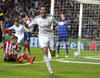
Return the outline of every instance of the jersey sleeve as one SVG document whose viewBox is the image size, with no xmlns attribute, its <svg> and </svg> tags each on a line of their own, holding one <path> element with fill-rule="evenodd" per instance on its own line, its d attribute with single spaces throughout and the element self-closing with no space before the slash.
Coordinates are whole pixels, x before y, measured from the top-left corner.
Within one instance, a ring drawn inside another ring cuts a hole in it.
<svg viewBox="0 0 100 78">
<path fill-rule="evenodd" d="M 29 25 L 29 27 L 32 27 L 37 24 L 37 23 L 36 19 L 37 21 L 36 16 Z"/>
<path fill-rule="evenodd" d="M 59 26 L 59 22 L 53 17 L 53 20 L 54 26 Z"/>
<path fill-rule="evenodd" d="M 57 24 L 57 20 L 52 16 L 53 20 L 53 23 Z"/>
<path fill-rule="evenodd" d="M 6 47 L 6 42 L 4 42 L 1 46 L 2 48 Z"/>
<path fill-rule="evenodd" d="M 24 25 L 20 25 L 22 26 L 22 31 L 24 31 L 25 33 L 26 27 Z"/>
<path fill-rule="evenodd" d="M 9 29 L 14 29 L 14 25 L 8 28 Z"/>
</svg>

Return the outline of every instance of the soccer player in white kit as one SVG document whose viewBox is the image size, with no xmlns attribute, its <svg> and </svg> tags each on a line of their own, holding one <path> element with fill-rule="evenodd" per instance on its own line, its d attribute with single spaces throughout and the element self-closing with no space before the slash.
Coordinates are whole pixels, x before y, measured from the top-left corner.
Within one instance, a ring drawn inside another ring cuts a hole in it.
<svg viewBox="0 0 100 78">
<path fill-rule="evenodd" d="M 18 20 L 15 20 L 14 25 L 10 27 L 7 29 L 5 30 L 7 30 L 11 29 L 12 31 L 12 29 L 15 30 L 15 36 L 19 37 L 18 38 L 18 41 L 17 42 L 19 46 L 19 47 L 21 51 L 21 45 L 20 44 L 22 40 L 24 37 L 25 26 L 24 26 L 21 24 L 20 24 Z"/>
<path fill-rule="evenodd" d="M 47 15 L 46 12 L 46 7 L 45 6 L 41 6 L 40 9 L 40 15 L 35 17 L 29 25 L 29 27 L 31 27 L 35 25 L 36 23 L 38 25 L 39 29 L 39 36 L 38 34 L 39 39 L 39 43 L 41 48 L 42 48 L 44 55 L 44 61 L 46 62 L 46 66 L 47 66 L 50 73 L 51 74 L 53 74 L 53 72 L 50 65 L 50 61 L 48 57 L 48 49 L 49 47 L 52 56 L 55 56 L 55 47 L 54 36 L 52 28 L 51 30 L 52 23 L 56 23 L 56 21 L 52 15 Z"/>
</svg>

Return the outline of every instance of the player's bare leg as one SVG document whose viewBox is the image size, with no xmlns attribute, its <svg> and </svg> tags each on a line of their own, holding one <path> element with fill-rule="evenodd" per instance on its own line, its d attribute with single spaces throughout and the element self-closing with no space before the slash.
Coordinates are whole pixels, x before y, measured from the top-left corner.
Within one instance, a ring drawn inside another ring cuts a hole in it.
<svg viewBox="0 0 100 78">
<path fill-rule="evenodd" d="M 0 24 L 2 32 L 2 38 L 4 41 L 4 25 L 3 21 L 0 21 Z"/>
<path fill-rule="evenodd" d="M 50 61 L 48 57 L 48 48 L 47 47 L 43 47 L 42 49 L 44 54 L 44 60 L 48 69 L 48 71 L 51 73 L 49 74 L 53 74 L 53 72 L 50 65 Z"/>
<path fill-rule="evenodd" d="M 35 59 L 35 56 L 31 57 L 27 56 L 25 53 L 21 52 L 20 52 L 17 57 L 21 57 L 22 55 L 23 58 L 31 63 L 33 63 Z"/>
</svg>

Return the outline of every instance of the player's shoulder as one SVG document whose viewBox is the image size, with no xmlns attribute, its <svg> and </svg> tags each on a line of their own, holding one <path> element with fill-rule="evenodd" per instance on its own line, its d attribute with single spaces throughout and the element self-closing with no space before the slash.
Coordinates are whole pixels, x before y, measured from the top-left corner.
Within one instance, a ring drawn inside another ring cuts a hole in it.
<svg viewBox="0 0 100 78">
<path fill-rule="evenodd" d="M 9 43 L 9 41 L 5 41 L 3 44 Z"/>
<path fill-rule="evenodd" d="M 4 45 L 9 44 L 11 43 L 11 41 L 7 41 L 3 43 L 6 44 Z"/>
<path fill-rule="evenodd" d="M 61 20 L 63 19 L 59 20 L 59 22 L 69 21 L 66 19 Z"/>
<path fill-rule="evenodd" d="M 37 16 L 35 16 L 34 19 L 39 18 L 41 18 L 41 16 L 39 15 Z"/>
<path fill-rule="evenodd" d="M 23 24 L 18 24 L 21 26 L 23 26 Z"/>
<path fill-rule="evenodd" d="M 19 25 L 22 27 L 24 27 L 24 25 L 22 24 Z"/>
<path fill-rule="evenodd" d="M 16 27 L 16 25 L 14 24 L 10 27 Z"/>
</svg>

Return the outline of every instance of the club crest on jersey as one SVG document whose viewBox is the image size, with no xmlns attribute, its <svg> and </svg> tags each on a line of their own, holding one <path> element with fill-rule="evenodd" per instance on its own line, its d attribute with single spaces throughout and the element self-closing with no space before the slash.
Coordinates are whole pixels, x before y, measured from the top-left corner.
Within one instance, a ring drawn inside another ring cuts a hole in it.
<svg viewBox="0 0 100 78">
<path fill-rule="evenodd" d="M 50 24 L 50 21 L 48 21 L 48 24 Z"/>
</svg>

